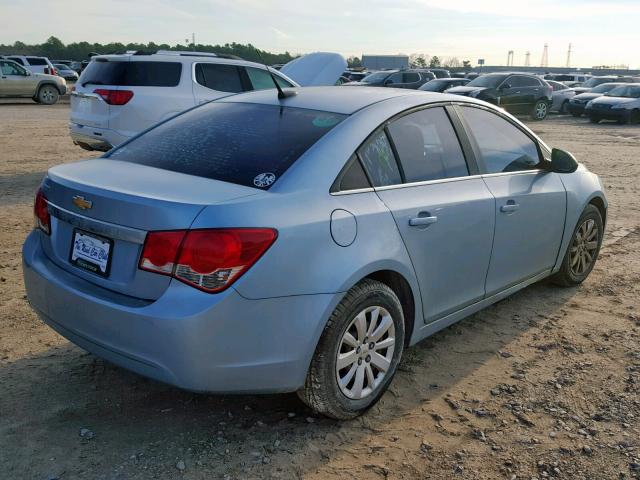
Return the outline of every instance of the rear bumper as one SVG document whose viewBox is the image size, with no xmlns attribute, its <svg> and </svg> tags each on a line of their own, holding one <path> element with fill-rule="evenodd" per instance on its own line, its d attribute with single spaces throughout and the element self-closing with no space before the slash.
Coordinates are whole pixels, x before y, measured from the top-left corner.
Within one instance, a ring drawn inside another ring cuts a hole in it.
<svg viewBox="0 0 640 480">
<path fill-rule="evenodd" d="M 40 231 L 33 231 L 23 245 L 23 265 L 25 285 L 29 302 L 45 323 L 78 346 L 122 367 L 148 377 L 192 391 L 226 393 L 261 393 L 294 391 L 303 385 L 307 369 L 326 320 L 342 296 L 338 294 L 309 295 L 253 300 L 246 299 L 232 289 L 216 295 L 208 295 L 174 280 L 160 299 L 153 301 L 140 301 L 96 286 L 56 266 L 42 253 Z"/>
<path fill-rule="evenodd" d="M 107 151 L 129 139 L 113 130 L 82 125 L 71 121 L 69 124 L 70 135 L 74 143 L 88 150 Z"/>
</svg>

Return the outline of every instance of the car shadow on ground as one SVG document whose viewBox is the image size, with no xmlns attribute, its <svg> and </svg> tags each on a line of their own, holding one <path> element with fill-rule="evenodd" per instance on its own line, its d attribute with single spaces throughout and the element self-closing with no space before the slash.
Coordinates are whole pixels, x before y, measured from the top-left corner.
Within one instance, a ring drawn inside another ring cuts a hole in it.
<svg viewBox="0 0 640 480">
<path fill-rule="evenodd" d="M 315 470 L 330 458 L 332 452 L 322 448 L 329 436 L 336 442 L 356 443 L 359 437 L 378 431 L 401 416 L 428 415 L 422 407 L 443 396 L 456 384 L 466 378 L 533 326 L 546 319 L 560 316 L 560 311 L 575 294 L 577 289 L 560 289 L 544 282 L 532 286 L 448 328 L 408 350 L 391 387 L 378 404 L 360 419 L 342 422 L 316 417 L 291 394 L 260 396 L 229 396 L 194 394 L 149 380 L 111 365 L 67 343 L 10 363 L 0 364 L 0 451 L 19 449 L 31 458 L 31 466 L 12 463 L 11 457 L 3 461 L 3 471 L 11 478 L 48 478 L 66 472 L 65 478 L 75 478 L 82 471 L 87 478 L 110 477 L 110 472 L 120 472 L 118 478 L 144 477 L 169 478 L 180 473 L 176 468 L 176 461 L 184 460 L 190 471 L 219 475 L 228 472 L 243 477 L 265 477 L 273 473 L 292 479 Z M 81 427 L 90 430 L 91 434 L 79 435 Z"/>
</svg>

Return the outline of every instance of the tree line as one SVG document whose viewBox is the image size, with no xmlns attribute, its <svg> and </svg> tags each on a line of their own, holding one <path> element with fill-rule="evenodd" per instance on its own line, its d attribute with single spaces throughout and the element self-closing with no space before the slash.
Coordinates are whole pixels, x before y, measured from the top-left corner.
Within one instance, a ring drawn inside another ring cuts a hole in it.
<svg viewBox="0 0 640 480">
<path fill-rule="evenodd" d="M 55 36 L 51 36 L 44 43 L 29 45 L 17 40 L 13 45 L 0 44 L 0 54 L 6 54 L 44 56 L 51 59 L 66 60 L 88 60 L 92 54 L 100 54 L 123 53 L 127 51 L 135 51 L 154 52 L 158 50 L 191 50 L 214 53 L 236 55 L 246 60 L 260 63 L 273 64 L 286 63 L 298 56 L 288 52 L 280 53 L 274 53 L 261 50 L 250 44 L 228 43 L 221 45 L 189 44 L 181 45 L 157 44 L 153 42 L 145 43 L 121 43 L 117 42 L 106 44 L 83 42 L 77 42 L 65 44 Z"/>
<path fill-rule="evenodd" d="M 154 52 L 158 50 L 191 50 L 214 53 L 235 55 L 249 61 L 268 64 L 285 64 L 300 55 L 288 53 L 274 53 L 259 49 L 251 44 L 227 43 L 223 45 L 191 44 L 178 44 L 174 45 L 150 43 L 129 43 L 125 44 L 117 42 L 106 44 L 83 42 L 77 42 L 65 44 L 55 36 L 51 36 L 44 43 L 29 45 L 17 40 L 11 45 L 0 44 L 0 54 L 6 54 L 44 56 L 51 59 L 64 60 L 88 60 L 92 54 L 102 54 L 123 53 L 127 51 L 133 51 Z M 461 61 L 456 57 L 440 57 L 421 54 L 410 54 L 409 59 L 411 66 L 421 68 L 428 68 L 445 67 L 450 68 L 459 67 L 470 68 L 470 62 L 466 60 Z M 362 66 L 361 57 L 352 56 L 347 59 L 348 67 L 355 68 Z"/>
</svg>

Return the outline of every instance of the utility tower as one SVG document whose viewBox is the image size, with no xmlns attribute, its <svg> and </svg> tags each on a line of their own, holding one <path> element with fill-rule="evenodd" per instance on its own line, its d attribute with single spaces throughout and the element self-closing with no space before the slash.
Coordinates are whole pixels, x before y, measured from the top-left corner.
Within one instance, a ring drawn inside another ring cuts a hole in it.
<svg viewBox="0 0 640 480">
<path fill-rule="evenodd" d="M 514 52 L 513 50 L 509 50 L 508 53 L 507 62 L 507 66 L 513 66 L 513 62 Z"/>
<path fill-rule="evenodd" d="M 530 51 L 527 51 L 525 55 L 525 60 L 524 64 L 526 67 L 530 67 Z"/>
<path fill-rule="evenodd" d="M 570 68 L 570 64 L 572 49 L 572 44 L 570 43 L 568 47 L 567 53 L 566 66 L 568 68 Z"/>
<path fill-rule="evenodd" d="M 548 45 L 549 44 L 545 43 L 540 66 L 545 68 L 548 67 Z"/>
</svg>

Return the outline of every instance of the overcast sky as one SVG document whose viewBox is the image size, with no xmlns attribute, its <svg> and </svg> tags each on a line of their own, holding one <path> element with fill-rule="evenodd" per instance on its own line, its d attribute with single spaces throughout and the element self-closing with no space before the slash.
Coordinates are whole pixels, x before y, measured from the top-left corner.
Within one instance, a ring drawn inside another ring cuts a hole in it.
<svg viewBox="0 0 640 480">
<path fill-rule="evenodd" d="M 0 0 L 0 16 L 5 19 L 0 30 L 0 43 L 12 43 L 18 40 L 28 43 L 41 43 L 52 34 L 66 43 L 77 41 L 182 43 L 194 31 L 197 43 L 251 43 L 259 48 L 275 52 L 305 53 L 315 51 L 336 51 L 346 55 L 397 53 L 420 53 L 469 59 L 475 65 L 477 58 L 485 58 L 488 64 L 505 64 L 508 50 L 515 50 L 515 65 L 523 65 L 526 51 L 531 51 L 531 65 L 540 65 L 544 43 L 549 43 L 549 66 L 565 66 L 568 44 L 573 43 L 572 66 L 587 67 L 604 64 L 627 64 L 640 69 L 640 0 L 448 0 L 380 0 L 366 1 L 336 0 L 315 1 L 243 0 L 102 0 Z"/>
</svg>

